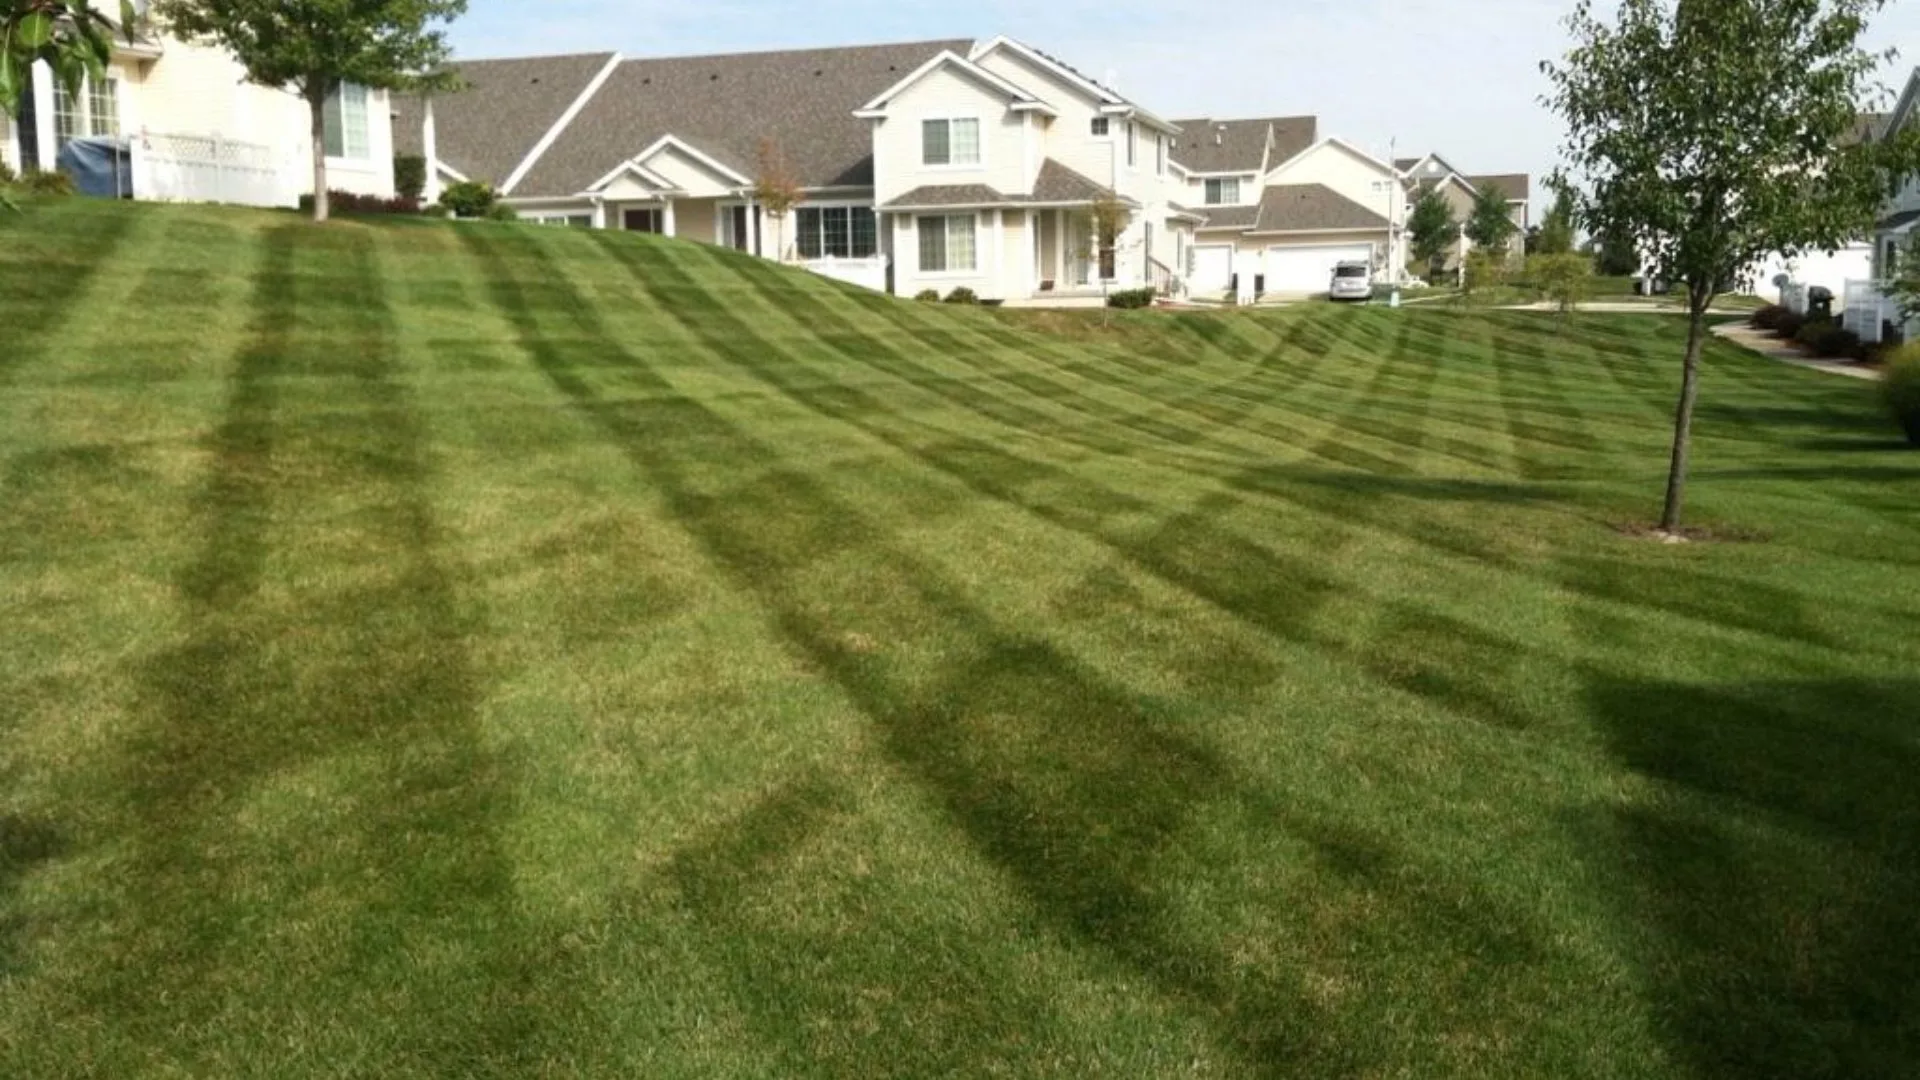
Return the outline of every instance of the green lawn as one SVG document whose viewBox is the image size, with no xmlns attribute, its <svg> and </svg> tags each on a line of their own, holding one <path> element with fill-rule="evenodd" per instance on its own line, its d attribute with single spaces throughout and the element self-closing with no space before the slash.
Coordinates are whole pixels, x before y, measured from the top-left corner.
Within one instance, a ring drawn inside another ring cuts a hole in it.
<svg viewBox="0 0 1920 1080">
<path fill-rule="evenodd" d="M 1672 319 L 1309 306 L 1261 313 L 1034 315 L 897 302 L 698 245 L 528 226 L 341 223 L 320 231 L 282 214 L 61 202 L 0 220 L 0 1077 L 1913 1077 L 1920 1069 L 1920 458 L 1899 448 L 1868 387 L 1711 347 L 1696 458 L 1693 519 L 1723 542 L 1666 547 L 1632 535 L 1657 507 L 1681 332 Z"/>
</svg>

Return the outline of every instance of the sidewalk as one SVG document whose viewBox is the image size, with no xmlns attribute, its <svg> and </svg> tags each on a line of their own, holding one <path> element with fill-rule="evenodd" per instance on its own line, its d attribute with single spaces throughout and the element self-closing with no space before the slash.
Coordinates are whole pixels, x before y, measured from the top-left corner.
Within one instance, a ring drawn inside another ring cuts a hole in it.
<svg viewBox="0 0 1920 1080">
<path fill-rule="evenodd" d="M 1796 366 L 1863 380 L 1879 381 L 1883 378 L 1881 372 L 1852 363 L 1808 358 L 1797 348 L 1787 344 L 1764 331 L 1757 330 L 1742 323 L 1726 323 L 1712 327 L 1712 332 L 1722 339 L 1771 359 Z"/>
</svg>

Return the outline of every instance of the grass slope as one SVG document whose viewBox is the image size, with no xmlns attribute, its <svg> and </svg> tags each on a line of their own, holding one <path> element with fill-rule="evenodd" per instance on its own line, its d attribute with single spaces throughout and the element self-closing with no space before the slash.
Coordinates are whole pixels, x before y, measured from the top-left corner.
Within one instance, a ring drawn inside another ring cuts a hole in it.
<svg viewBox="0 0 1920 1080">
<path fill-rule="evenodd" d="M 1879 417 L 1871 389 L 1711 349 L 1696 460 L 1695 517 L 1742 541 L 1671 549 L 1621 535 L 1657 501 L 1680 336 L 1666 319 L 1336 309 L 1084 319 L 903 304 L 711 249 L 642 237 L 505 226 L 307 225 L 277 214 L 60 202 L 0 223 L 0 1076 L 1047 1076 L 1898 1077 L 1920 1068 L 1920 862 L 1917 466 Z"/>
</svg>

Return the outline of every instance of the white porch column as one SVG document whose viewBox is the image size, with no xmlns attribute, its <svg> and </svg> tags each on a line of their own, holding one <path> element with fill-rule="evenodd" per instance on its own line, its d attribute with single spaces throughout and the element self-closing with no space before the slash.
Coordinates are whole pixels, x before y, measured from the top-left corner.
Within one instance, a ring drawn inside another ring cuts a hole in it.
<svg viewBox="0 0 1920 1080">
<path fill-rule="evenodd" d="M 677 226 L 675 212 L 675 201 L 667 198 L 664 202 L 662 230 L 664 236 L 671 237 L 677 236 Z"/>
<path fill-rule="evenodd" d="M 422 131 L 423 153 L 426 163 L 426 182 L 423 194 L 424 200 L 429 203 L 437 202 L 442 192 L 439 162 L 437 151 L 437 129 L 433 99 L 429 94 L 424 101 L 423 127 Z"/>
<path fill-rule="evenodd" d="M 56 167 L 57 145 L 57 131 L 55 119 L 57 105 L 54 79 L 50 66 L 43 61 L 36 61 L 30 68 L 35 104 L 36 129 L 33 133 L 21 132 L 22 138 L 34 138 L 37 150 L 40 170 L 51 171 Z"/>
<path fill-rule="evenodd" d="M 592 228 L 600 230 L 608 229 L 608 219 L 607 208 L 603 197 L 595 196 L 592 200 Z"/>
</svg>

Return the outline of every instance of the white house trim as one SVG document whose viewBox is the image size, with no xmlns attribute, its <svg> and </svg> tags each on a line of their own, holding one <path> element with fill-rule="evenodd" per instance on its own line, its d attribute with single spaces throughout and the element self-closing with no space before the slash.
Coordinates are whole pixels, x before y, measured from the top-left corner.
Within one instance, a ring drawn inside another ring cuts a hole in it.
<svg viewBox="0 0 1920 1080">
<path fill-rule="evenodd" d="M 721 176 L 744 186 L 749 186 L 753 183 L 752 179 L 723 164 L 677 136 L 667 135 L 662 137 L 635 157 L 631 162 L 644 168 L 643 163 L 667 149 L 677 150 Z"/>
<path fill-rule="evenodd" d="M 623 61 L 622 55 L 616 52 L 533 147 L 523 161 L 509 174 L 499 190 L 504 194 L 511 193 L 584 109 Z"/>
<path fill-rule="evenodd" d="M 907 89 L 941 67 L 950 65 L 987 86 L 1005 94 L 1013 100 L 1013 108 L 1040 112 L 1045 115 L 1058 115 L 1052 109 L 1028 91 L 982 67 L 948 50 L 935 56 L 854 112 L 855 117 L 871 119 L 884 117 L 891 102 Z"/>
<path fill-rule="evenodd" d="M 969 60 L 976 63 L 998 49 L 1004 48 L 1014 52 L 1030 62 L 1079 87 L 1099 102 L 1123 105 L 1128 104 L 1123 98 L 1062 64 L 1049 58 L 1028 46 L 1004 35 L 1000 35 L 983 44 L 977 44 L 970 54 Z"/>
<path fill-rule="evenodd" d="M 623 163 L 588 187 L 582 196 L 594 196 L 623 176 L 630 175 L 657 193 L 667 196 L 684 194 L 675 184 L 639 164 L 639 158 Z"/>
<path fill-rule="evenodd" d="M 1916 68 L 1910 76 L 1908 82 L 1888 119 L 1885 131 L 1889 133 L 1899 131 L 1911 116 L 1916 104 L 1920 104 L 1920 68 Z"/>
</svg>

